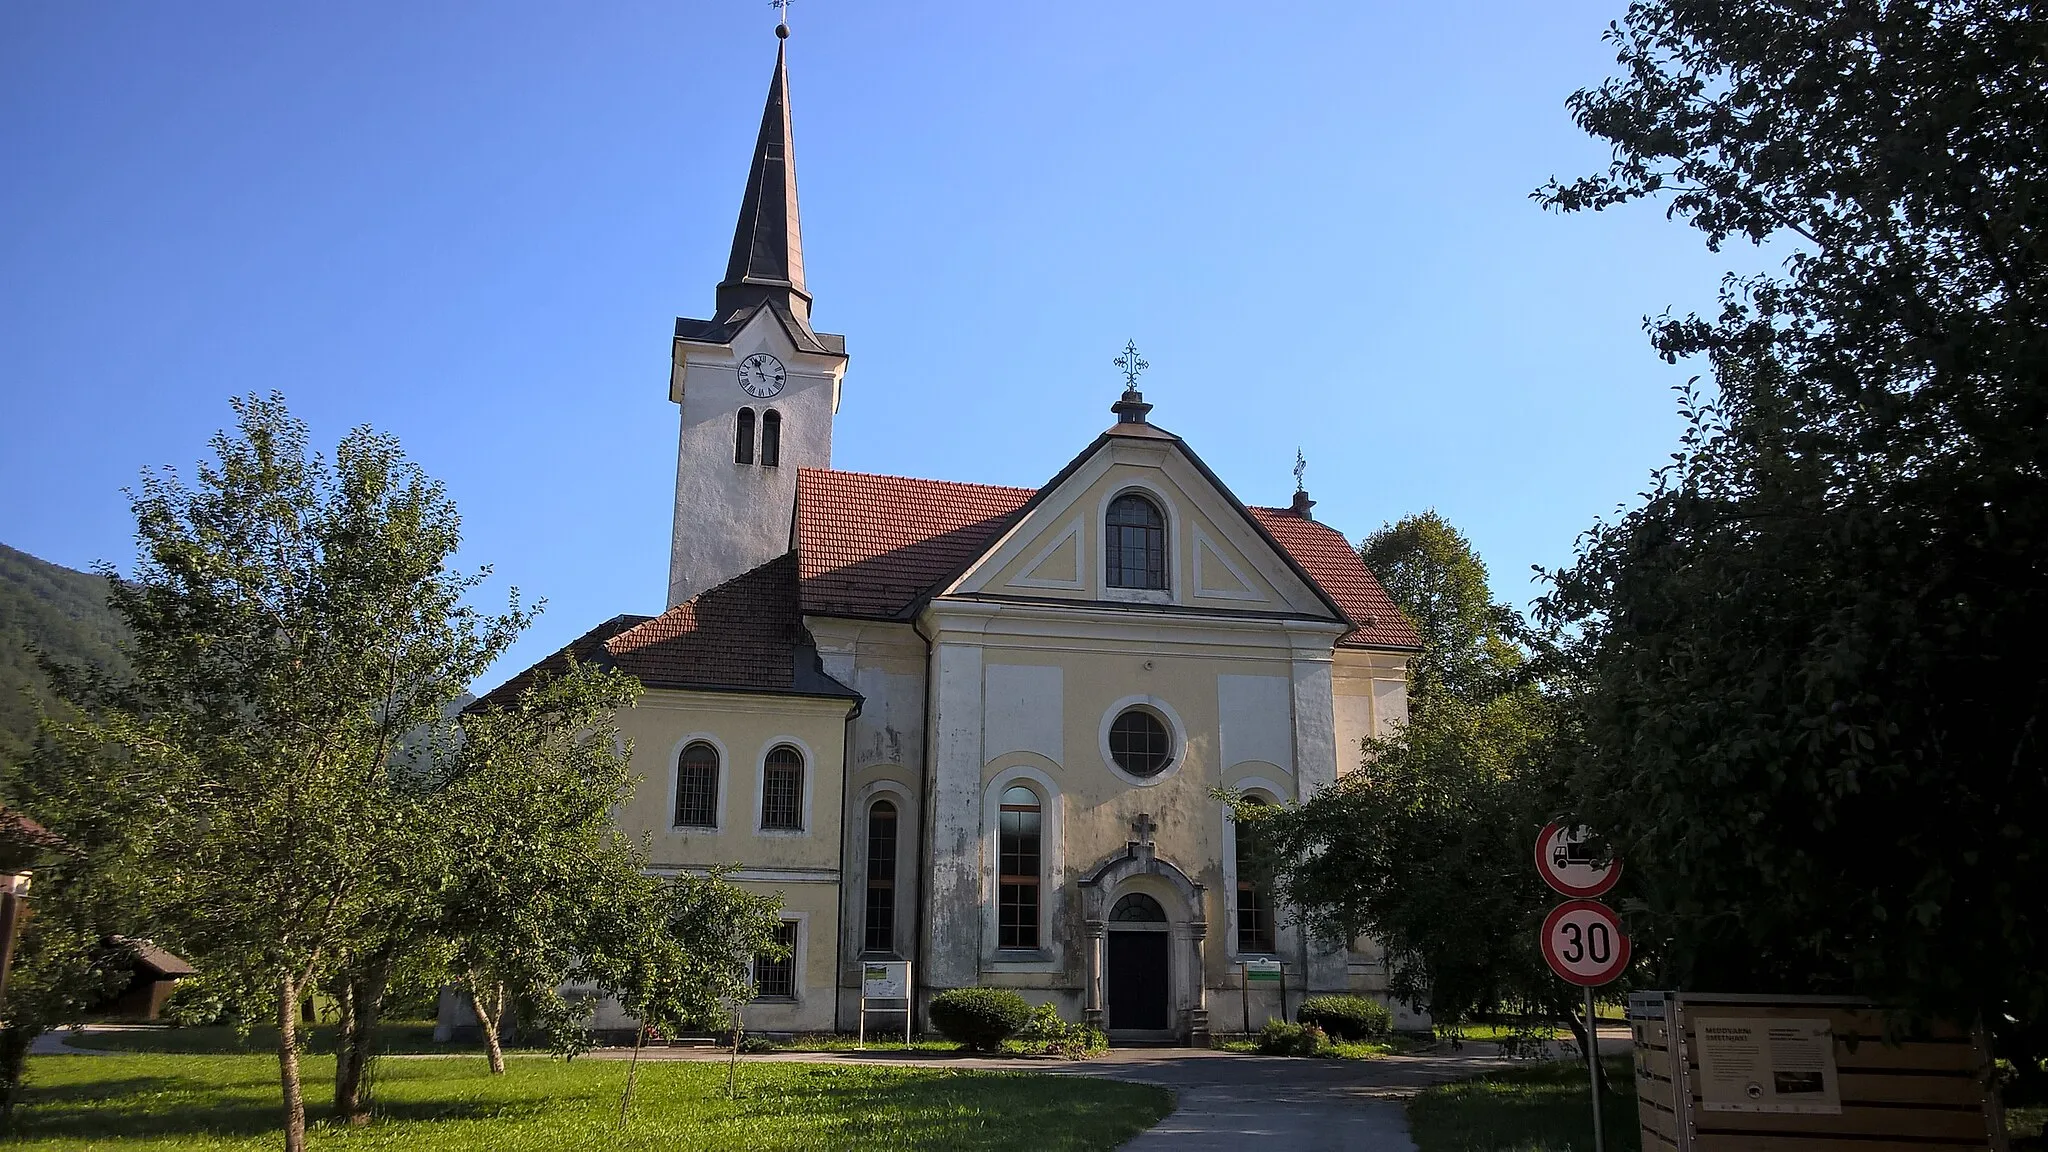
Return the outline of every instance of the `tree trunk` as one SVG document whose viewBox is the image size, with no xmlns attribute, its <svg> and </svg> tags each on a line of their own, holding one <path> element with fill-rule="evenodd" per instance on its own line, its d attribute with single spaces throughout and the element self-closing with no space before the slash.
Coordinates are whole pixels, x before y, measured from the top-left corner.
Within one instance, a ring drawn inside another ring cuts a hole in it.
<svg viewBox="0 0 2048 1152">
<path fill-rule="evenodd" d="M 287 1152 L 304 1152 L 306 1145 L 306 1118 L 298 1055 L 297 1019 L 299 1006 L 299 989 L 291 976 L 282 976 L 278 985 L 278 1058 L 283 1100 L 285 1147 Z"/>
<path fill-rule="evenodd" d="M 337 1071 L 335 1116 L 351 1124 L 365 1123 L 370 1119 L 371 1097 L 370 1064 L 374 1053 L 375 1033 L 380 1021 L 382 1000 L 388 988 L 390 960 L 378 957 L 371 960 L 360 974 L 351 975 L 344 986 L 344 1002 L 348 1009 L 337 1043 Z"/>
<path fill-rule="evenodd" d="M 466 978 L 465 984 L 485 1042 L 490 1072 L 495 1075 L 506 1071 L 498 1030 L 499 1021 L 504 1008 L 505 986 L 501 981 L 492 985 L 493 993 L 488 1004 L 482 990 L 482 984 L 474 972 Z"/>
<path fill-rule="evenodd" d="M 647 1028 L 636 1020 L 635 1027 L 635 1042 L 632 1056 L 629 1062 L 629 1071 L 624 1090 L 622 1094 L 619 1126 L 622 1130 L 626 1127 L 628 1112 L 636 1077 L 638 1060 Z"/>
<path fill-rule="evenodd" d="M 0 1132 L 11 1129 L 15 1106 L 18 1100 L 27 1053 L 40 1029 L 31 1029 L 18 1024 L 0 1027 Z"/>
<path fill-rule="evenodd" d="M 354 1003 L 351 984 L 345 978 L 335 990 L 337 1009 L 336 1058 L 334 1093 L 337 1115 L 347 1115 L 341 1108 L 342 1101 L 354 1094 L 353 1079 L 354 1073 L 347 1058 L 347 1038 L 353 1029 Z"/>
</svg>

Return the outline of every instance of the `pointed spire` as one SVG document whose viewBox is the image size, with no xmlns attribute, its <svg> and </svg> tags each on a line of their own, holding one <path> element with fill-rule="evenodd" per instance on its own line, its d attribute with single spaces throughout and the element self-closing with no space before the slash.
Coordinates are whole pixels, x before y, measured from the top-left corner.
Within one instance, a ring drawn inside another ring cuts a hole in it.
<svg viewBox="0 0 2048 1152">
<path fill-rule="evenodd" d="M 716 304 L 721 321 L 738 309 L 768 302 L 782 305 L 808 329 L 810 297 L 805 286 L 785 57 L 787 24 L 777 24 L 778 50 L 725 278 L 718 286 Z"/>
</svg>

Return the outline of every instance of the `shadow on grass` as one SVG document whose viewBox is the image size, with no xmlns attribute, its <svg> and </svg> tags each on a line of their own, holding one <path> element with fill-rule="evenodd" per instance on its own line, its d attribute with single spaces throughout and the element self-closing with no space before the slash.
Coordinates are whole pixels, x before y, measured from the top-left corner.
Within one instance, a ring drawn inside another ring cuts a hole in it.
<svg viewBox="0 0 2048 1152">
<path fill-rule="evenodd" d="M 805 1109 L 837 1118 L 833 1127 L 860 1135 L 862 1145 L 922 1149 L 1110 1149 L 1159 1122 L 1173 1107 L 1173 1093 L 1165 1088 L 1082 1077 L 1048 1077 L 1024 1073 L 906 1070 L 900 1077 L 878 1073 L 861 1083 L 849 1084 L 828 1069 L 808 1069 L 801 1075 L 757 1087 L 746 1085 L 735 1109 L 765 1120 L 800 1100 L 820 1102 Z"/>
<path fill-rule="evenodd" d="M 1407 1106 L 1412 1137 L 1421 1152 L 1587 1152 L 1593 1147 L 1590 1088 L 1585 1064 L 1562 1060 L 1506 1069 L 1426 1090 Z M 1628 1056 L 1605 1060 L 1610 1090 L 1602 1099 L 1606 1152 L 1637 1152 L 1639 1144 L 1632 1064 Z"/>
<path fill-rule="evenodd" d="M 71 1140 L 193 1136 L 250 1137 L 279 1131 L 282 1107 L 274 1068 L 269 1075 L 134 1075 L 59 1084 L 29 1084 L 8 1135 L 14 1139 Z M 413 1097 L 400 1087 L 411 1077 L 387 1064 L 380 1067 L 378 1085 L 393 1090 L 376 1097 L 374 1124 L 421 1124 L 484 1119 L 516 1121 L 544 1112 L 560 1102 L 543 1094 L 530 1099 Z M 304 1079 L 309 1124 L 331 1120 L 331 1077 L 310 1075 Z"/>
<path fill-rule="evenodd" d="M 201 1055 L 275 1055 L 278 1031 L 271 1025 L 253 1026 L 245 1035 L 226 1025 L 180 1028 L 169 1027 L 86 1033 L 67 1033 L 63 1038 L 67 1046 L 93 1051 Z M 434 1024 L 419 1022 L 390 1022 L 379 1027 L 375 1050 L 380 1054 L 411 1054 L 484 1055 L 481 1044 L 435 1043 L 432 1038 Z M 332 1054 L 336 1049 L 336 1027 L 322 1024 L 303 1032 L 305 1052 Z"/>
</svg>

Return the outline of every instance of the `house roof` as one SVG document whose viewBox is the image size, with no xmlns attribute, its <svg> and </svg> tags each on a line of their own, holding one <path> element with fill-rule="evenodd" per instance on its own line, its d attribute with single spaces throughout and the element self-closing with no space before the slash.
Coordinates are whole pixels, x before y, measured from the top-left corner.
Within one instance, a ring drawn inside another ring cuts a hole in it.
<svg viewBox="0 0 2048 1152">
<path fill-rule="evenodd" d="M 801 609 L 807 615 L 899 619 L 985 552 L 1041 490 L 803 468 L 799 473 L 796 517 Z M 1346 647 L 1414 648 L 1420 639 L 1343 536 L 1334 529 L 1282 509 L 1249 508 L 1253 519 L 1355 627 L 1337 642 Z"/>
<path fill-rule="evenodd" d="M 538 675 L 564 672 L 571 658 L 630 673 L 648 688 L 859 698 L 857 693 L 822 672 L 813 640 L 804 628 L 799 610 L 796 557 L 786 554 L 655 616 L 621 615 L 603 623 L 481 698 L 474 707 L 499 707 L 511 703 Z"/>
<path fill-rule="evenodd" d="M 147 939 L 116 936 L 113 940 L 115 944 L 129 955 L 138 969 L 147 969 L 159 978 L 180 978 L 196 975 L 198 970 L 182 958 Z"/>
<path fill-rule="evenodd" d="M 1334 528 L 1286 509 L 1250 506 L 1251 515 L 1341 608 L 1355 628 L 1339 640 L 1340 646 L 1408 649 L 1420 647 L 1420 638 L 1410 622 L 1389 597 L 1350 542 Z"/>
<path fill-rule="evenodd" d="M 815 469 L 799 470 L 796 515 L 802 610 L 806 615 L 898 618 L 936 586 L 979 557 L 1036 492 L 1031 489 Z"/>
</svg>

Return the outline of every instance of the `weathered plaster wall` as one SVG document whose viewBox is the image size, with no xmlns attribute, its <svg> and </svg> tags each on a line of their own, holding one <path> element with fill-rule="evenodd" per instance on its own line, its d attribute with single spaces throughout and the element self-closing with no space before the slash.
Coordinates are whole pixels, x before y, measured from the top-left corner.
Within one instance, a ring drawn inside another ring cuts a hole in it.
<svg viewBox="0 0 2048 1152">
<path fill-rule="evenodd" d="M 681 405 L 671 559 L 666 603 L 671 606 L 788 552 L 798 467 L 830 468 L 833 421 L 845 359 L 799 354 L 778 322 L 764 308 L 727 348 L 675 341 L 670 398 Z M 780 394 L 764 401 L 741 391 L 737 370 L 738 362 L 761 350 L 776 356 L 787 367 L 787 384 Z M 772 409 L 782 414 L 780 463 L 775 467 L 762 466 L 758 451 L 761 415 Z M 735 419 L 742 406 L 756 411 L 755 463 L 735 463 Z"/>
<path fill-rule="evenodd" d="M 647 692 L 636 706 L 620 718 L 621 733 L 632 745 L 632 768 L 642 781 L 618 818 L 621 829 L 633 837 L 649 834 L 652 867 L 698 868 L 741 860 L 749 868 L 792 871 L 836 881 L 839 870 L 845 721 L 851 701 L 800 697 L 656 690 Z M 675 768 L 683 747 L 700 738 L 720 750 L 720 822 L 715 830 L 675 826 Z M 800 833 L 759 828 L 761 766 L 770 750 L 785 742 L 804 753 L 806 796 L 804 828 Z"/>
</svg>

